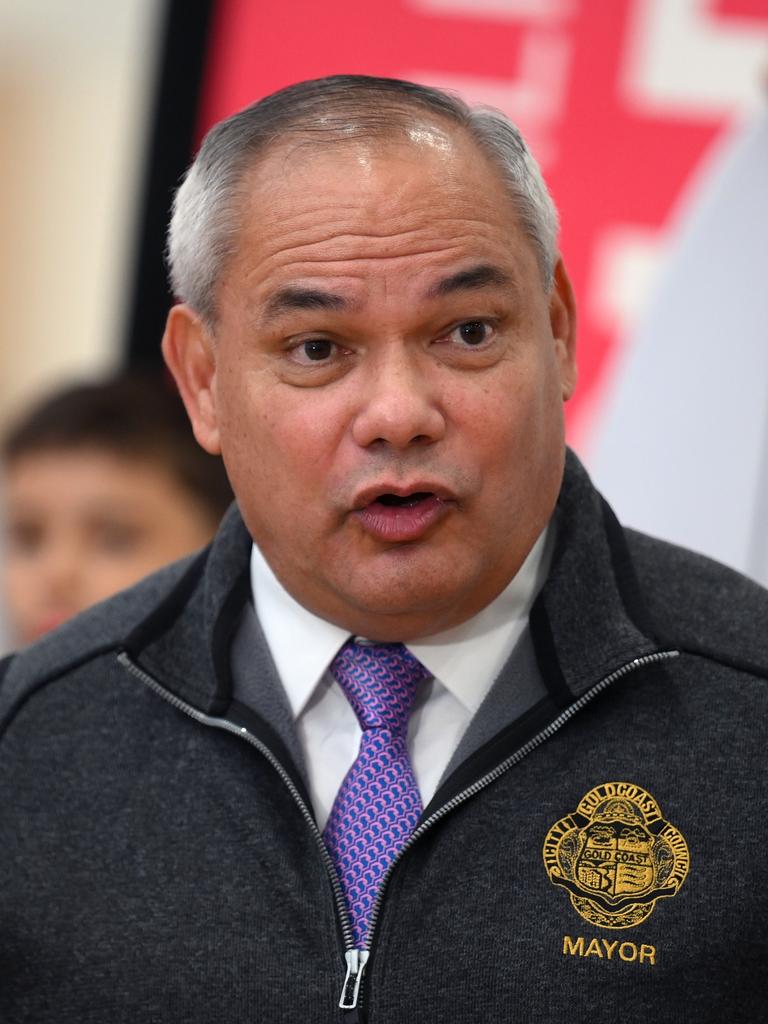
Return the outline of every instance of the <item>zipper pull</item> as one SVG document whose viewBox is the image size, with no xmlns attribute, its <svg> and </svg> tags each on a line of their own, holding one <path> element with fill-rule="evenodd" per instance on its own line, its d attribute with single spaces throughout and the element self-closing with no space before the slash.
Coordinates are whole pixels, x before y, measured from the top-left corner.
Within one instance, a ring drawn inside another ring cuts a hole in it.
<svg viewBox="0 0 768 1024">
<path fill-rule="evenodd" d="M 369 957 L 369 951 L 353 949 L 346 951 L 345 956 L 347 971 L 339 1005 L 341 1009 L 351 1010 L 356 1009 L 363 973 Z"/>
</svg>

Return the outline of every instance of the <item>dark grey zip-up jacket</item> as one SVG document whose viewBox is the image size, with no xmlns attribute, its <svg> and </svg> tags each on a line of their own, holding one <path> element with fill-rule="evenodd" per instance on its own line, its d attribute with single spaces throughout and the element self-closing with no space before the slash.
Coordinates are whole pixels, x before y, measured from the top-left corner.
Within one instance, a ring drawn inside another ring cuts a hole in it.
<svg viewBox="0 0 768 1024">
<path fill-rule="evenodd" d="M 551 572 L 530 616 L 530 638 L 543 694 L 523 715 L 492 730 L 444 780 L 382 890 L 369 951 L 352 951 L 349 930 L 278 701 L 256 710 L 233 698 L 231 642 L 249 598 L 249 538 L 234 508 L 211 548 L 90 611 L 6 664 L 0 691 L 0 1021 L 42 1024 L 369 1022 L 375 1024 L 594 1022 L 756 1022 L 768 1020 L 768 798 L 763 780 L 768 730 L 768 593 L 714 562 L 621 528 L 571 455 L 559 506 L 559 537 Z M 258 640 L 251 664 L 252 683 L 274 687 L 274 666 Z M 514 671 L 499 681 L 514 690 Z"/>
</svg>

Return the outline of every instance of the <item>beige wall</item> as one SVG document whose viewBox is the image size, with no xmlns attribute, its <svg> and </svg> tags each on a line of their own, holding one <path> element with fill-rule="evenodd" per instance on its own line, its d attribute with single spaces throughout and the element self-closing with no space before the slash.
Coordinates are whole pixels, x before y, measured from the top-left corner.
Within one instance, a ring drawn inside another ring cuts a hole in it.
<svg viewBox="0 0 768 1024">
<path fill-rule="evenodd" d="M 153 82 L 156 30 L 162 10 L 162 0 L 0 0 L 0 130 L 3 142 L 0 169 L 0 428 L 31 397 L 61 380 L 111 367 L 117 361 L 126 279 L 124 263 L 131 240 L 131 221 L 144 139 L 147 104 Z"/>
</svg>

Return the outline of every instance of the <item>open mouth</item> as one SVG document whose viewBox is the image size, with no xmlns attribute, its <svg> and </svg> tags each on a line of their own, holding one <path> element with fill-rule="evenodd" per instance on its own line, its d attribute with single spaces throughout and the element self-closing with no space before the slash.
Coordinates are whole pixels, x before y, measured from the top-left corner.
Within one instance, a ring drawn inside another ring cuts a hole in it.
<svg viewBox="0 0 768 1024">
<path fill-rule="evenodd" d="M 383 492 L 374 496 L 364 507 L 358 509 L 355 514 L 366 532 L 378 540 L 390 543 L 402 543 L 421 539 L 447 512 L 453 502 L 446 502 L 432 491 L 416 491 L 406 494 L 397 494 L 390 492 Z"/>
<path fill-rule="evenodd" d="M 434 497 L 433 492 L 417 492 L 403 496 L 387 493 L 381 495 L 371 504 L 380 504 L 389 507 L 396 507 L 411 508 L 417 506 L 420 502 L 428 500 Z"/>
</svg>

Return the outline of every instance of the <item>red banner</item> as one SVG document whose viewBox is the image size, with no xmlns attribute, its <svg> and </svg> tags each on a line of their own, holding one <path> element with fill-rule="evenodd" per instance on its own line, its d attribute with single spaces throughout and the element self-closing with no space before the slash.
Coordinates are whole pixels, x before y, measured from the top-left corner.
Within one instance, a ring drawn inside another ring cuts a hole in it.
<svg viewBox="0 0 768 1024">
<path fill-rule="evenodd" d="M 568 411 L 571 439 L 583 432 L 612 354 L 637 305 L 664 226 L 685 182 L 713 139 L 745 99 L 740 77 L 768 30 L 768 0 L 507 0 L 307 0 L 255 3 L 251 0 L 218 0 L 201 115 L 200 134 L 218 119 L 293 81 L 341 72 L 396 76 L 454 89 L 470 101 L 485 102 L 504 110 L 519 124 L 539 159 L 561 213 L 563 250 L 580 302 L 580 385 Z"/>
</svg>

